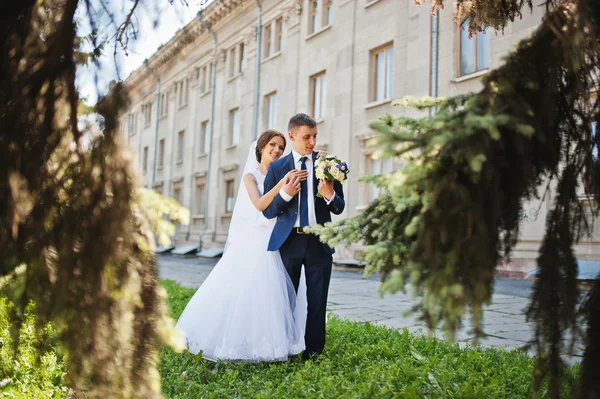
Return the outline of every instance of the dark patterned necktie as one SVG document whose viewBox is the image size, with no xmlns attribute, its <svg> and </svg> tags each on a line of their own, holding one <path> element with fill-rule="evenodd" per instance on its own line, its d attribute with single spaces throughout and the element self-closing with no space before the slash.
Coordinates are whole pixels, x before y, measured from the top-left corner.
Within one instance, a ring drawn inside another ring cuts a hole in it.
<svg viewBox="0 0 600 399">
<path fill-rule="evenodd" d="M 308 210 L 308 195 L 307 180 L 301 181 L 300 200 L 300 227 L 305 227 L 309 225 Z M 301 170 L 307 170 L 306 163 L 307 157 L 304 156 L 300 158 L 301 164 Z"/>
</svg>

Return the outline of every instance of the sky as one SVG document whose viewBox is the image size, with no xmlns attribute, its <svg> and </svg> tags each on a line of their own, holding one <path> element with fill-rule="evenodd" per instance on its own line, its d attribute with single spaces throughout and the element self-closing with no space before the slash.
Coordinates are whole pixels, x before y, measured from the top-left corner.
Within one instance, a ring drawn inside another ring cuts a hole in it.
<svg viewBox="0 0 600 399">
<path fill-rule="evenodd" d="M 80 96 L 87 98 L 87 103 L 91 105 L 95 103 L 99 95 L 105 94 L 110 80 L 124 80 L 134 71 L 142 65 L 144 60 L 151 57 L 161 45 L 166 44 L 175 34 L 195 17 L 198 11 L 215 0 L 186 0 L 172 0 L 172 4 L 167 0 L 140 0 L 140 7 L 136 10 L 138 30 L 138 39 L 131 39 L 127 56 L 122 49 L 118 48 L 116 63 L 114 55 L 114 39 L 107 45 L 100 60 L 101 68 L 97 73 L 95 67 L 83 67 L 78 69 L 77 78 L 77 84 L 80 90 Z M 119 23 L 123 21 L 132 2 L 131 0 L 107 1 L 115 18 Z M 76 16 L 81 22 L 78 31 L 80 36 L 90 33 L 91 29 L 87 23 L 86 9 L 81 5 Z M 117 27 L 106 18 L 102 18 L 101 31 L 104 36 L 113 35 Z M 84 50 L 88 51 L 92 48 L 88 45 Z M 91 1 L 98 6 L 98 2 Z"/>
</svg>

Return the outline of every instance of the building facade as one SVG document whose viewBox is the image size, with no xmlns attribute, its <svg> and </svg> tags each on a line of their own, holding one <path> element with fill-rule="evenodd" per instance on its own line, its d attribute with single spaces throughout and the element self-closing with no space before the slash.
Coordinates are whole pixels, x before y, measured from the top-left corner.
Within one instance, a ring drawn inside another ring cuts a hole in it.
<svg viewBox="0 0 600 399">
<path fill-rule="evenodd" d="M 133 100 L 120 121 L 120 130 L 131 148 L 140 167 L 142 184 L 175 198 L 192 212 L 190 226 L 178 226 L 175 243 L 199 243 L 203 249 L 224 244 L 248 149 L 256 134 L 272 127 L 286 133 L 288 118 L 298 112 L 308 113 L 318 121 L 318 147 L 349 162 L 352 176 L 345 185 L 346 211 L 337 218 L 353 217 L 379 194 L 375 188 L 358 181 L 359 177 L 388 171 L 401 166 L 371 158 L 372 150 L 365 145 L 372 134 L 368 124 L 384 114 L 418 116 L 417 111 L 391 106 L 391 100 L 405 96 L 448 96 L 480 90 L 482 76 L 502 64 L 502 59 L 518 41 L 530 35 L 540 22 L 543 9 L 539 7 L 507 27 L 503 34 L 490 32 L 471 38 L 454 24 L 452 10 L 445 10 L 432 17 L 428 5 L 419 7 L 409 0 L 264 0 L 259 2 L 248 0 L 215 0 L 198 17 L 183 28 L 125 81 Z M 533 268 L 545 226 L 545 215 L 552 202 L 547 198 L 542 202 L 531 202 L 522 216 L 522 237 L 511 264 L 499 266 L 504 270 L 519 275 Z M 600 259 L 600 230 L 576 248 L 581 259 Z M 354 258 L 362 248 L 356 245 L 348 248 L 337 248 L 337 259 Z"/>
</svg>

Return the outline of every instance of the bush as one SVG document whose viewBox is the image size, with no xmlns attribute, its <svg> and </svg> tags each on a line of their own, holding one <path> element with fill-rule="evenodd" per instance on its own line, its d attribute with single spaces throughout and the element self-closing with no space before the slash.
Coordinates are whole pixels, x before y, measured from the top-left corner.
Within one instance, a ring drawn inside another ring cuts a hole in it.
<svg viewBox="0 0 600 399">
<path fill-rule="evenodd" d="M 56 346 L 41 347 L 41 342 L 56 342 L 56 334 L 51 325 L 47 325 L 42 331 L 46 339 L 40 339 L 35 333 L 34 325 L 35 321 L 32 303 L 27 307 L 24 317 L 24 322 L 19 332 L 17 352 L 14 351 L 15 342 L 10 333 L 9 317 L 12 307 L 5 298 L 0 297 L 0 397 L 15 398 L 62 398 L 67 396 L 67 389 L 63 383 L 63 378 L 65 369 L 62 356 L 58 354 Z"/>
</svg>

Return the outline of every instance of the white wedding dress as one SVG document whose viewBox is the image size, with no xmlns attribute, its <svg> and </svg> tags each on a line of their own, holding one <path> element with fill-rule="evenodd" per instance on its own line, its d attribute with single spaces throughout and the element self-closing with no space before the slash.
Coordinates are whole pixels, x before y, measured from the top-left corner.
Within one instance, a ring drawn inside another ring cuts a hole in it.
<svg viewBox="0 0 600 399">
<path fill-rule="evenodd" d="M 298 292 L 298 301 L 291 281 L 278 252 L 267 251 L 267 246 L 275 221 L 267 219 L 252 206 L 241 207 L 240 198 L 248 195 L 242 182 L 236 203 L 235 215 L 242 212 L 243 223 L 235 223 L 233 218 L 225 251 L 221 259 L 190 301 L 175 326 L 184 332 L 188 349 L 193 353 L 202 352 L 202 357 L 213 361 L 221 360 L 255 362 L 268 361 L 284 361 L 303 350 L 307 308 L 305 279 L 303 274 Z M 263 185 L 265 177 L 257 168 L 252 173 L 256 179 L 259 192 L 263 195 Z"/>
</svg>

